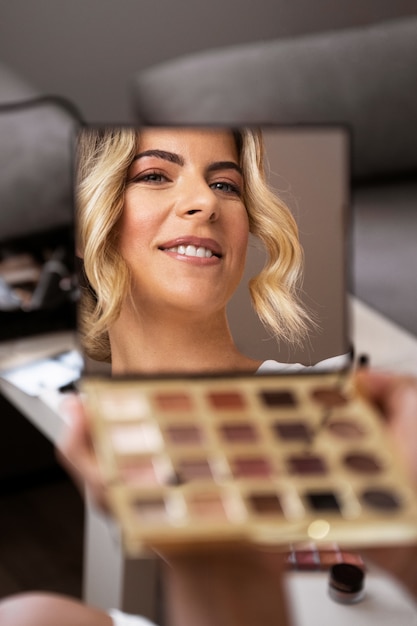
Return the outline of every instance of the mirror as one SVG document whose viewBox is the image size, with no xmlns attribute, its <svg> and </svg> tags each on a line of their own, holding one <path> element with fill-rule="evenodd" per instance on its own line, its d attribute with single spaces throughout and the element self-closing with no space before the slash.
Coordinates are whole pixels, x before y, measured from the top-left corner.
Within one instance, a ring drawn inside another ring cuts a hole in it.
<svg viewBox="0 0 417 626">
<path fill-rule="evenodd" d="M 276 340 L 261 322 L 251 303 L 248 286 L 249 280 L 261 271 L 266 258 L 264 246 L 256 236 L 250 234 L 244 273 L 239 285 L 227 306 L 227 314 L 234 341 L 239 351 L 251 358 L 262 361 L 270 359 L 285 363 L 297 362 L 308 366 L 338 355 L 348 355 L 350 347 L 347 325 L 346 297 L 347 285 L 347 246 L 349 191 L 349 135 L 344 127 L 303 125 L 291 127 L 268 126 L 262 129 L 265 150 L 264 165 L 269 187 L 288 207 L 297 223 L 300 243 L 304 252 L 304 265 L 302 283 L 297 294 L 310 318 L 308 334 L 299 345 L 293 345 L 284 340 Z M 103 363 L 87 358 L 87 372 L 103 371 Z M 164 127 L 165 136 L 183 129 Z M 154 132 L 162 129 L 141 128 L 138 133 Z M 107 129 L 93 129 L 97 136 L 105 134 Z M 153 158 L 149 164 L 149 170 L 158 166 Z M 91 129 L 83 129 L 80 136 L 87 136 Z M 188 131 L 209 130 L 189 126 Z M 220 129 L 221 131 L 230 133 L 230 129 Z M 76 159 L 80 163 L 80 152 Z"/>
</svg>

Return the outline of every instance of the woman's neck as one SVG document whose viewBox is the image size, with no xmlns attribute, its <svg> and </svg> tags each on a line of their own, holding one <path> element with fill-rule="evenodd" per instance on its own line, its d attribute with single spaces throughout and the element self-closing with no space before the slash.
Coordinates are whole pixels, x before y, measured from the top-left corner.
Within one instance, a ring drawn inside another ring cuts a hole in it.
<svg viewBox="0 0 417 626">
<path fill-rule="evenodd" d="M 240 371 L 255 372 L 261 363 L 242 354 L 236 347 L 229 329 L 225 312 L 220 312 L 214 316 L 204 318 L 190 315 L 176 314 L 172 311 L 165 311 L 161 314 L 150 316 L 146 319 L 124 311 L 109 332 L 112 354 L 112 374 L 141 373 L 183 373 L 223 371 Z"/>
</svg>

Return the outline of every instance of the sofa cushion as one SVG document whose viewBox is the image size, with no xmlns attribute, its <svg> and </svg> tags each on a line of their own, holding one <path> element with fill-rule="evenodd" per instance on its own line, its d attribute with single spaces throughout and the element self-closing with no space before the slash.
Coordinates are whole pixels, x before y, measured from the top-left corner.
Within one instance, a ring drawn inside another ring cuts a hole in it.
<svg viewBox="0 0 417 626">
<path fill-rule="evenodd" d="M 73 218 L 72 177 L 73 143 L 78 122 L 71 113 L 61 106 L 59 100 L 42 101 L 38 100 L 39 94 L 6 67 L 0 65 L 0 232 L 0 241 L 18 238 L 68 225 Z M 11 107 L 12 103 L 22 105 L 15 108 Z"/>
<path fill-rule="evenodd" d="M 417 171 L 417 18 L 407 18 L 353 29 L 243 45 L 209 51 L 181 58 L 140 71 L 134 78 L 133 85 L 137 119 L 150 123 L 223 123 L 227 124 L 262 123 L 348 123 L 353 131 L 353 171 L 356 178 Z"/>
</svg>

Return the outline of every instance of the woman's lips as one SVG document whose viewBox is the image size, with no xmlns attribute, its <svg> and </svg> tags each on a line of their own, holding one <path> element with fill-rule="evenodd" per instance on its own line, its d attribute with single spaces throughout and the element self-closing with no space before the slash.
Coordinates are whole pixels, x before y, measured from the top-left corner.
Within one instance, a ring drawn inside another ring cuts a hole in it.
<svg viewBox="0 0 417 626">
<path fill-rule="evenodd" d="M 177 255 L 181 257 L 204 259 L 216 258 L 218 259 L 222 258 L 222 253 L 220 245 L 215 240 L 203 238 L 191 237 L 180 237 L 165 243 L 157 247 L 162 251 Z"/>
</svg>

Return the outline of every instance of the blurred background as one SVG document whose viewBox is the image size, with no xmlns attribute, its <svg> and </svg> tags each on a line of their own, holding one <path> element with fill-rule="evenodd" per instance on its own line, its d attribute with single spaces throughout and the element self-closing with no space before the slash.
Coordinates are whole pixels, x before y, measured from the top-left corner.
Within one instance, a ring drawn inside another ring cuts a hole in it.
<svg viewBox="0 0 417 626">
<path fill-rule="evenodd" d="M 399 17 L 417 15 L 415 0 L 360 0 L 315 0 L 314 5 L 308 0 L 257 0 L 211 0 L 206 2 L 197 0 L 75 0 L 69 2 L 63 0 L 0 0 L 0 60 L 42 92 L 64 95 L 76 104 L 89 122 L 133 121 L 130 88 L 135 73 L 150 66 L 179 56 L 230 45 L 270 40 L 370 24 Z"/>
</svg>

